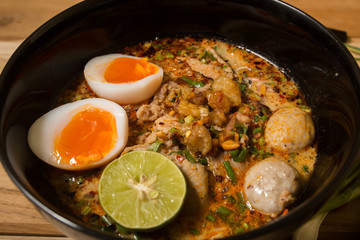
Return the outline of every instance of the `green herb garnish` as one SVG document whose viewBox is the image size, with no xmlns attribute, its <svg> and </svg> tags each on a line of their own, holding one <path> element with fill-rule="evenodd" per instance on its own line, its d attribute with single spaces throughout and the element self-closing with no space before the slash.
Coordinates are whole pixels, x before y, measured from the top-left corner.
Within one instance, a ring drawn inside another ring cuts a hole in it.
<svg viewBox="0 0 360 240">
<path fill-rule="evenodd" d="M 232 212 L 231 210 L 223 206 L 220 206 L 216 211 L 217 214 L 224 215 L 226 216 L 231 214 Z"/>
<path fill-rule="evenodd" d="M 101 219 L 106 225 L 107 226 L 111 226 L 112 224 L 112 222 L 108 219 L 106 215 L 102 215 L 101 218 Z"/>
<path fill-rule="evenodd" d="M 196 87 L 202 87 L 206 85 L 202 82 L 200 82 L 192 80 L 189 78 L 185 76 L 182 76 L 182 79 L 188 83 Z"/>
<path fill-rule="evenodd" d="M 92 210 L 90 206 L 86 206 L 82 209 L 81 214 L 82 215 L 88 215 L 91 211 Z"/>
<path fill-rule="evenodd" d="M 162 145 L 164 145 L 164 142 L 160 141 L 161 140 L 157 140 L 153 143 L 152 143 L 148 150 L 148 151 L 152 151 L 157 152 Z"/>
<path fill-rule="evenodd" d="M 200 231 L 196 229 L 192 228 L 191 230 L 190 228 L 190 233 L 194 235 L 200 235 Z"/>
<path fill-rule="evenodd" d="M 235 162 L 242 162 L 244 161 L 247 154 L 247 148 L 245 147 L 243 147 L 239 153 L 239 150 L 238 149 L 234 150 L 228 151 L 232 157 Z"/>
<path fill-rule="evenodd" d="M 203 55 L 200 59 L 200 61 L 206 62 L 207 60 L 212 61 L 216 61 L 216 59 L 212 54 L 212 53 L 206 50 L 204 50 L 204 54 Z"/>
<path fill-rule="evenodd" d="M 185 150 L 181 150 L 179 151 L 175 151 L 170 153 L 169 155 L 170 155 L 174 153 L 178 154 L 185 157 L 188 161 L 192 163 L 196 163 L 197 162 L 195 158 L 193 157 L 189 151 Z"/>
<path fill-rule="evenodd" d="M 215 222 L 216 220 L 214 216 L 210 213 L 210 215 L 209 213 L 206 217 L 206 221 L 207 220 L 211 222 Z"/>
<path fill-rule="evenodd" d="M 170 133 L 172 133 L 176 132 L 180 134 L 180 131 L 176 128 L 172 127 L 170 130 Z"/>
<path fill-rule="evenodd" d="M 247 88 L 247 85 L 243 83 L 238 83 L 239 86 L 242 93 L 246 93 L 245 92 Z"/>
<path fill-rule="evenodd" d="M 235 185 L 237 182 L 236 176 L 229 161 L 224 161 L 223 163 L 226 171 L 233 185 Z"/>
<path fill-rule="evenodd" d="M 261 133 L 262 135 L 263 131 L 263 127 L 261 125 L 260 127 L 253 129 L 253 134 L 256 135 L 257 133 Z"/>
</svg>

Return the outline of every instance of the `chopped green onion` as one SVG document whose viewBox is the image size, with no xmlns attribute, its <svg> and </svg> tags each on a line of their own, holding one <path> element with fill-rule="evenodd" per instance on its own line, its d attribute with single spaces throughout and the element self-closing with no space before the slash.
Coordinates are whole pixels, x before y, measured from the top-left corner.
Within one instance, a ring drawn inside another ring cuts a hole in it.
<svg viewBox="0 0 360 240">
<path fill-rule="evenodd" d="M 213 127 L 215 126 L 212 126 L 211 125 L 210 130 L 215 136 L 216 137 L 217 137 L 219 133 L 220 132 Z"/>
<path fill-rule="evenodd" d="M 186 151 L 183 151 L 186 158 L 189 162 L 195 163 L 196 161 L 196 159 L 189 153 L 191 152 L 184 150 Z"/>
<path fill-rule="evenodd" d="M 223 206 L 220 206 L 216 211 L 217 214 L 224 215 L 226 216 L 231 214 L 232 212 L 231 210 Z"/>
<path fill-rule="evenodd" d="M 102 222 L 103 220 L 106 225 L 107 226 L 111 226 L 112 224 L 110 220 L 108 219 L 106 215 L 102 215 L 101 218 Z"/>
<path fill-rule="evenodd" d="M 192 163 L 196 163 L 196 159 L 191 155 L 189 151 L 185 150 L 182 151 L 182 150 L 178 151 L 175 151 L 170 153 L 169 155 L 174 154 L 172 153 L 176 153 L 185 157 L 188 161 Z"/>
<path fill-rule="evenodd" d="M 170 155 L 174 153 L 178 154 L 185 157 L 189 162 L 194 163 L 199 163 L 203 165 L 207 165 L 208 163 L 207 159 L 205 158 L 201 158 L 197 159 L 193 157 L 189 151 L 185 150 L 181 150 L 179 151 L 175 151 L 170 153 L 169 155 Z"/>
<path fill-rule="evenodd" d="M 248 129 L 244 124 L 238 123 L 240 124 L 236 124 L 233 126 L 237 129 L 239 129 L 238 132 L 240 134 L 246 134 Z"/>
<path fill-rule="evenodd" d="M 196 87 L 201 87 L 205 86 L 205 84 L 201 82 L 195 81 L 190 79 L 185 76 L 182 76 L 182 79 L 188 83 Z"/>
<path fill-rule="evenodd" d="M 264 121 L 268 119 L 269 117 L 265 115 L 259 118 L 263 121 Z"/>
<path fill-rule="evenodd" d="M 152 45 L 155 49 L 159 49 L 163 48 L 163 46 L 160 42 L 159 44 L 153 43 Z"/>
<path fill-rule="evenodd" d="M 246 91 L 247 87 L 247 85 L 242 83 L 238 83 L 239 86 L 242 93 L 244 93 Z"/>
<path fill-rule="evenodd" d="M 180 131 L 176 128 L 172 127 L 170 130 L 170 133 L 172 133 L 176 132 L 180 134 Z"/>
<path fill-rule="evenodd" d="M 245 222 L 242 224 L 245 230 L 247 230 L 249 227 L 249 225 Z"/>
<path fill-rule="evenodd" d="M 238 149 L 236 150 L 228 151 L 232 157 L 235 162 L 240 162 L 244 161 L 247 154 L 247 150 L 246 147 L 243 147 L 240 153 Z"/>
<path fill-rule="evenodd" d="M 187 50 L 197 50 L 197 47 L 193 46 L 189 46 L 188 48 L 187 46 Z"/>
<path fill-rule="evenodd" d="M 204 50 L 204 54 L 200 59 L 200 61 L 204 60 L 209 59 L 212 61 L 216 61 L 216 59 L 212 54 L 212 53 L 206 50 Z"/>
<path fill-rule="evenodd" d="M 148 151 L 152 151 L 157 152 L 162 145 L 164 145 L 164 142 L 160 141 L 161 140 L 157 140 L 153 143 L 152 143 L 148 150 Z"/>
<path fill-rule="evenodd" d="M 239 152 L 239 151 L 237 148 L 236 150 L 232 150 L 228 151 L 235 162 L 235 158 L 236 160 Z"/>
<path fill-rule="evenodd" d="M 244 161 L 247 154 L 247 148 L 245 147 L 243 147 L 240 153 L 237 157 L 236 162 L 242 162 Z"/>
<path fill-rule="evenodd" d="M 304 109 L 308 109 L 308 106 L 304 105 L 297 105 L 301 108 Z"/>
<path fill-rule="evenodd" d="M 224 161 L 223 163 L 227 173 L 233 185 L 234 183 L 234 186 L 237 182 L 237 180 L 234 172 L 229 161 Z"/>
<path fill-rule="evenodd" d="M 298 107 L 302 109 L 306 112 L 310 113 L 311 111 L 311 110 L 308 106 L 304 105 L 298 105 Z"/>
<path fill-rule="evenodd" d="M 160 50 L 155 53 L 155 58 L 158 60 L 163 60 L 164 58 L 162 55 L 162 50 Z"/>
<path fill-rule="evenodd" d="M 190 233 L 194 235 L 200 235 L 200 231 L 196 229 L 192 228 L 191 230 L 190 228 Z"/>
<path fill-rule="evenodd" d="M 118 224 L 115 224 L 116 228 L 116 231 L 123 234 L 128 234 L 129 232 L 127 229 L 122 226 Z"/>
<path fill-rule="evenodd" d="M 253 129 L 253 133 L 254 135 L 258 133 L 263 133 L 263 128 L 261 125 L 260 127 Z"/>
<path fill-rule="evenodd" d="M 259 145 L 262 146 L 263 146 L 265 142 L 264 137 L 260 137 L 258 140 Z"/>
<path fill-rule="evenodd" d="M 233 204 L 236 203 L 236 199 L 230 194 L 228 195 L 226 195 L 228 202 Z"/>
<path fill-rule="evenodd" d="M 294 92 L 288 91 L 287 94 L 291 96 L 294 96 L 296 94 Z"/>
<path fill-rule="evenodd" d="M 168 58 L 174 58 L 174 56 L 171 52 L 167 51 L 166 50 L 165 57 Z"/>
<path fill-rule="evenodd" d="M 197 161 L 203 165 L 207 165 L 208 163 L 207 159 L 205 158 L 201 158 L 197 160 Z"/>
<path fill-rule="evenodd" d="M 90 206 L 84 206 L 86 207 L 82 209 L 81 214 L 82 215 L 88 215 L 91 211 L 92 210 Z"/>
<path fill-rule="evenodd" d="M 252 154 L 256 155 L 259 159 L 263 159 L 274 155 L 274 153 L 270 152 L 266 152 L 262 149 L 256 149 L 258 148 L 254 146 L 250 149 Z"/>
<path fill-rule="evenodd" d="M 214 216 L 210 213 L 210 215 L 209 213 L 206 217 L 206 221 L 207 220 L 211 222 L 215 222 L 216 220 Z"/>
<path fill-rule="evenodd" d="M 143 48 L 149 49 L 151 47 L 152 43 L 150 41 L 146 41 L 143 46 L 145 47 Z"/>
<path fill-rule="evenodd" d="M 240 213 L 244 213 L 244 211 L 246 208 L 247 207 L 242 194 L 241 192 L 238 192 L 237 195 L 238 200 L 236 205 L 237 209 L 238 209 L 242 212 Z"/>
</svg>

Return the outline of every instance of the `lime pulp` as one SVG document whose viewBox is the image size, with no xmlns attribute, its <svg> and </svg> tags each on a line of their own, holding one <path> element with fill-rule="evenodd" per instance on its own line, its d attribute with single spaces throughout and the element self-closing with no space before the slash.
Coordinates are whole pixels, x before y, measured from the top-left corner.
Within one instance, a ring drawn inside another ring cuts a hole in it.
<svg viewBox="0 0 360 240">
<path fill-rule="evenodd" d="M 147 230 L 157 228 L 165 224 L 174 218 L 181 208 L 186 194 L 186 184 L 185 179 L 179 168 L 169 159 L 158 153 L 150 151 L 134 151 L 124 155 L 110 163 L 104 170 L 101 177 L 99 187 L 99 197 L 101 205 L 107 214 L 116 222 L 125 228 L 137 230 Z"/>
</svg>

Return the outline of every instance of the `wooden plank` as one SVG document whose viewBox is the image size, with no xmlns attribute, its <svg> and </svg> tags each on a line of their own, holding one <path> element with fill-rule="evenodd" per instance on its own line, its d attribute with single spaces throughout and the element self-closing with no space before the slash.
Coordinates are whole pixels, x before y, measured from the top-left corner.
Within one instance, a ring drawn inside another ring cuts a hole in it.
<svg viewBox="0 0 360 240">
<path fill-rule="evenodd" d="M 311 16 L 327 27 L 342 30 L 347 32 L 349 36 L 360 37 L 360 30 L 359 26 L 360 20 L 360 0 L 284 0 L 284 2 L 288 3 L 293 6 L 298 8 Z"/>
<path fill-rule="evenodd" d="M 65 237 L 47 236 L 19 236 L 5 235 L 1 236 L 0 234 L 0 240 L 22 240 L 26 239 L 27 240 L 50 240 L 48 239 L 55 240 L 70 240 L 70 238 Z"/>
<path fill-rule="evenodd" d="M 82 1 L 78 0 L 45 0 L 0 0 L 0 40 L 5 41 L 12 40 L 22 40 L 31 34 L 35 30 L 48 20 L 65 9 Z"/>
<path fill-rule="evenodd" d="M 329 213 L 322 224 L 319 230 L 319 236 L 318 240 L 332 240 L 345 239 L 349 240 L 354 239 L 359 239 L 360 227 L 360 198 L 359 198 Z"/>
<path fill-rule="evenodd" d="M 13 52 L 27 36 L 52 17 L 67 8 L 81 1 L 77 0 L 0 0 L 0 72 Z M 38 239 L 69 240 L 38 213 L 30 202 L 25 198 L 11 181 L 1 166 L 0 169 L 0 240 L 7 239 L 17 240 L 22 239 L 33 240 Z M 284 1 L 300 9 L 309 14 L 326 26 L 337 29 L 346 31 L 350 37 L 349 42 L 351 44 L 360 47 L 360 29 L 357 24 L 360 23 L 360 0 L 286 0 Z M 326 218 L 320 229 L 319 239 L 355 239 L 353 234 L 359 234 L 360 220 L 360 199 L 357 199 L 345 206 L 330 213 Z"/>
<path fill-rule="evenodd" d="M 13 53 L 16 49 L 21 43 L 23 41 L 18 40 L 16 41 L 0 41 L 0 73 L 8 60 Z"/>
<path fill-rule="evenodd" d="M 6 236 L 0 236 L 0 240 L 32 240 L 64 240 L 70 240 L 70 238 L 64 237 L 52 237 L 46 236 L 48 237 L 31 236 L 12 236 L 8 235 Z"/>
<path fill-rule="evenodd" d="M 14 234 L 43 235 L 64 236 L 59 231 L 43 218 L 30 202 L 18 189 L 8 176 L 1 165 L 0 172 L 0 235 L 8 234 L 9 235 Z"/>
</svg>

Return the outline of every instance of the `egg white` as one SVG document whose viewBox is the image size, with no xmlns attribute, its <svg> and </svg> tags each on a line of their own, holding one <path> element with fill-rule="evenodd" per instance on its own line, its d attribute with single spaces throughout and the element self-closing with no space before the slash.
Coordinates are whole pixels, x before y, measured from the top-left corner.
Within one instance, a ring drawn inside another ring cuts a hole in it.
<svg viewBox="0 0 360 240">
<path fill-rule="evenodd" d="M 128 137 L 128 119 L 125 110 L 119 105 L 109 100 L 98 98 L 91 98 L 62 105 L 48 112 L 34 122 L 30 128 L 28 134 L 28 144 L 33 153 L 39 158 L 45 162 L 55 167 L 68 170 L 79 170 L 95 168 L 107 163 L 118 156 L 126 145 Z M 74 166 L 65 163 L 61 163 L 54 151 L 55 147 L 55 139 L 77 113 L 90 106 L 107 111 L 114 115 L 116 124 L 117 136 L 117 140 L 113 149 L 101 160 L 78 166 Z"/>
<path fill-rule="evenodd" d="M 109 83 L 105 80 L 104 75 L 106 69 L 113 60 L 123 57 L 141 59 L 140 57 L 137 57 L 120 54 L 109 54 L 107 55 L 99 56 L 92 59 L 85 65 L 84 71 L 84 75 L 87 82 L 90 87 L 95 93 L 97 96 L 111 100 L 116 102 L 120 104 L 125 104 L 138 103 L 143 101 L 152 97 L 159 88 L 161 84 L 163 76 L 163 69 L 158 66 L 159 70 L 158 72 L 135 82 L 125 83 Z"/>
</svg>

